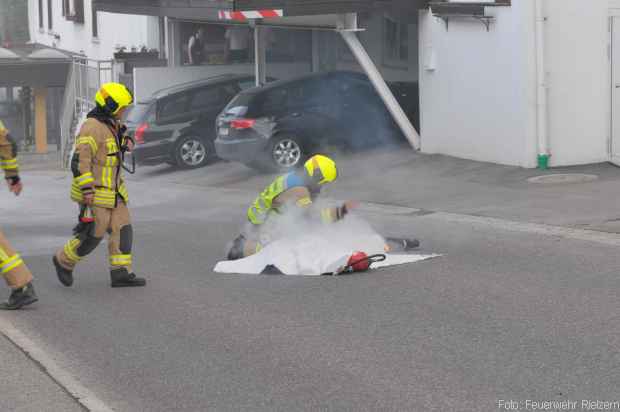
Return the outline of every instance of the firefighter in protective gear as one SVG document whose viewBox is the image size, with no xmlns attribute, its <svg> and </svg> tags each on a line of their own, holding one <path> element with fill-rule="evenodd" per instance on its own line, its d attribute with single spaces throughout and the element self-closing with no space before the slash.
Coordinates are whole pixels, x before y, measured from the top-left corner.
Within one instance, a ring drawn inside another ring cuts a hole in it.
<svg viewBox="0 0 620 412">
<path fill-rule="evenodd" d="M 34 303 L 38 300 L 32 283 L 33 277 L 30 271 L 18 253 L 10 245 L 4 235 L 0 231 L 0 273 L 5 279 L 12 291 L 7 302 L 0 304 L 0 309 L 9 310 L 15 310 L 27 305 Z M 16 144 L 0 120 L 0 166 L 4 171 L 9 190 L 17 196 L 22 192 L 22 184 L 18 173 L 17 152 Z"/>
<path fill-rule="evenodd" d="M 278 177 L 260 194 L 248 209 L 247 216 L 249 222 L 248 229 L 234 240 L 228 254 L 228 260 L 234 260 L 249 256 L 258 252 L 271 240 L 263 228 L 268 221 L 274 220 L 275 216 L 286 213 L 292 208 L 309 211 L 324 185 L 335 181 L 337 177 L 337 168 L 335 162 L 327 156 L 321 155 L 315 155 L 305 162 L 303 171 L 295 171 Z M 342 206 L 325 208 L 320 210 L 321 219 L 323 223 L 331 223 L 342 219 L 355 206 L 355 202 L 345 202 Z"/>
<path fill-rule="evenodd" d="M 105 234 L 109 235 L 108 242 L 109 262 L 112 287 L 137 286 L 144 286 L 147 280 L 137 277 L 132 271 L 132 250 L 133 232 L 128 207 L 128 194 L 122 174 L 124 152 L 131 149 L 133 143 L 130 138 L 123 135 L 124 128 L 120 122 L 123 112 L 132 101 L 132 96 L 123 84 L 116 83 L 105 83 L 96 94 L 96 107 L 89 113 L 76 138 L 74 154 L 71 161 L 71 167 L 74 176 L 71 189 L 71 199 L 80 205 L 79 222 L 74 231 L 74 236 L 54 255 L 53 260 L 60 282 L 69 288 L 73 283 L 73 271 L 78 262 L 94 250 L 102 240 Z"/>
</svg>

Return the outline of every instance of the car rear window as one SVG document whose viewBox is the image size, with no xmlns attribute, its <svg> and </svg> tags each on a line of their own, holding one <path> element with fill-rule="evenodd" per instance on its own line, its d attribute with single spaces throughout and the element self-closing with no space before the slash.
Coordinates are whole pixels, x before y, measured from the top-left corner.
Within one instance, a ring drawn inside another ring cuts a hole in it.
<svg viewBox="0 0 620 412">
<path fill-rule="evenodd" d="M 224 109 L 224 113 L 228 115 L 239 116 L 244 116 L 248 114 L 248 109 L 252 103 L 255 98 L 255 94 L 249 93 L 239 93 L 234 97 Z"/>
<path fill-rule="evenodd" d="M 150 102 L 148 103 L 138 103 L 134 105 L 129 107 L 126 116 L 126 123 L 138 123 L 143 122 L 149 110 L 150 106 Z"/>
<path fill-rule="evenodd" d="M 221 102 L 220 89 L 216 86 L 214 87 L 203 88 L 194 92 L 191 97 L 189 109 L 191 111 L 202 110 L 207 109 L 213 106 L 217 106 Z"/>
<path fill-rule="evenodd" d="M 163 98 L 158 101 L 157 116 L 158 121 L 171 121 L 187 113 L 188 93 L 180 93 Z"/>
</svg>

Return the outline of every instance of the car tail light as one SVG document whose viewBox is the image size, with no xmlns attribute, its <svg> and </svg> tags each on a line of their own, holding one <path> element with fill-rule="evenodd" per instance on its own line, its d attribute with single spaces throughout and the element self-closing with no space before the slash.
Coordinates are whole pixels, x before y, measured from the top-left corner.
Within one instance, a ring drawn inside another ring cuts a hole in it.
<svg viewBox="0 0 620 412">
<path fill-rule="evenodd" d="M 136 129 L 135 134 L 135 140 L 137 144 L 143 144 L 144 142 L 144 134 L 146 130 L 147 130 L 149 126 L 148 123 L 143 123 Z"/>
<path fill-rule="evenodd" d="M 252 128 L 256 122 L 256 120 L 252 119 L 238 119 L 230 121 L 230 124 L 232 128 L 239 130 Z"/>
</svg>

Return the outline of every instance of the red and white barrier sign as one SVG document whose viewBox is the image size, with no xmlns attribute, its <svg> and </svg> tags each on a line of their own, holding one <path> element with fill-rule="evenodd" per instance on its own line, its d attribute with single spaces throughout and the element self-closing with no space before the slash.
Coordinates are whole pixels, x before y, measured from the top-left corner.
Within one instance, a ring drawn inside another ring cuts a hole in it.
<svg viewBox="0 0 620 412">
<path fill-rule="evenodd" d="M 228 20 L 245 21 L 249 19 L 275 18 L 279 17 L 283 17 L 283 10 L 279 9 L 265 9 L 267 10 L 245 11 L 219 11 L 219 18 L 223 20 Z"/>
</svg>

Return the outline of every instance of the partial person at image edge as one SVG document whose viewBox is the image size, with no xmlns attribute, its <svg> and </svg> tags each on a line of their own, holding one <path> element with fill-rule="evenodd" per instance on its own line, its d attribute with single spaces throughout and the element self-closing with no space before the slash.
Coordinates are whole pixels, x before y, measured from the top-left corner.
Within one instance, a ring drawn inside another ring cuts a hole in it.
<svg viewBox="0 0 620 412">
<path fill-rule="evenodd" d="M 0 230 L 0 273 L 4 277 L 7 284 L 12 290 L 8 302 L 0 304 L 0 309 L 7 310 L 14 310 L 19 309 L 24 306 L 32 304 L 38 300 L 33 285 L 33 276 L 21 257 L 12 247 Z M 21 193 L 23 187 L 19 175 L 19 171 L 17 159 L 17 146 L 2 122 L 0 120 L 0 167 L 4 170 L 5 178 L 11 192 L 17 196 Z"/>
</svg>

